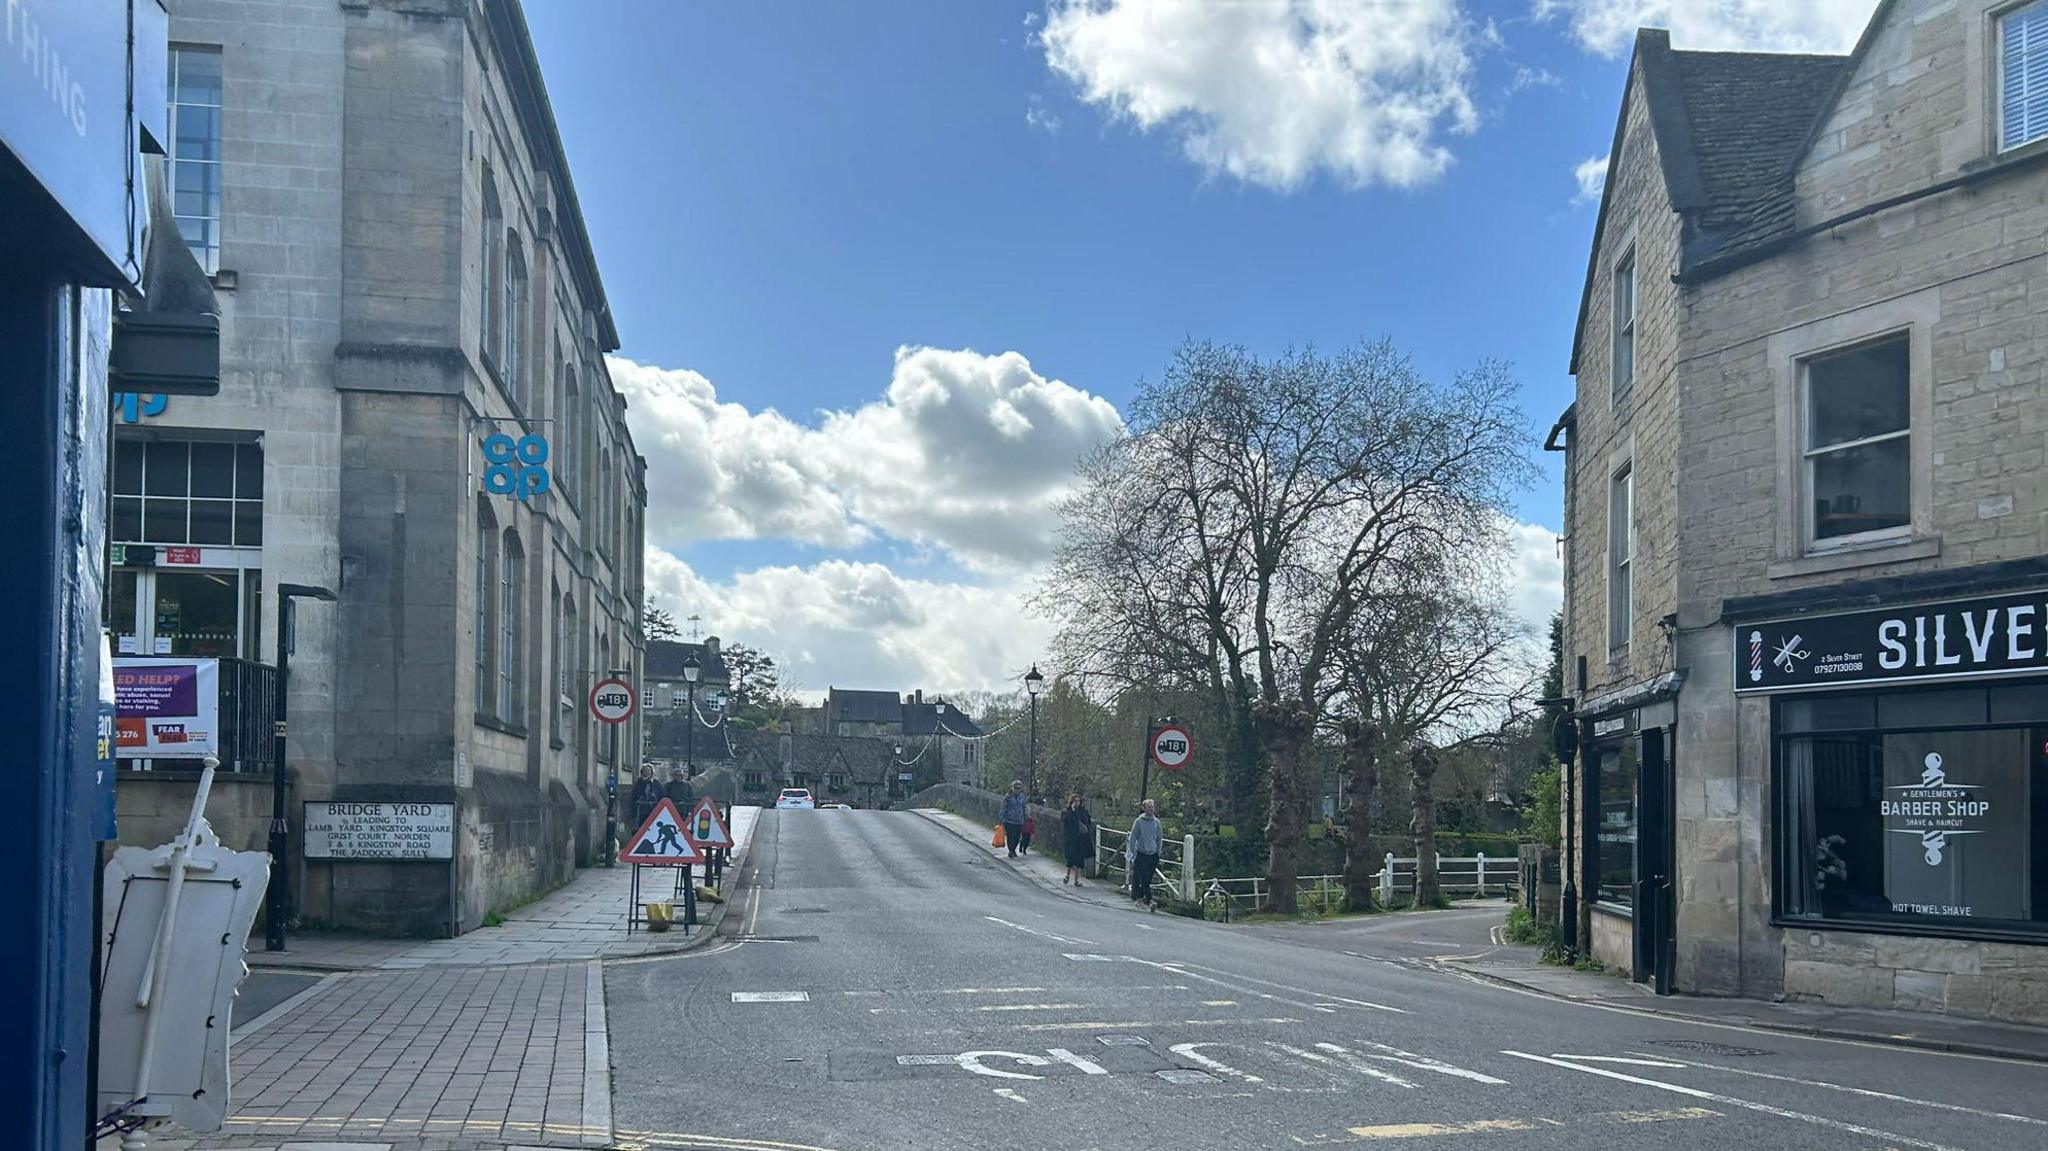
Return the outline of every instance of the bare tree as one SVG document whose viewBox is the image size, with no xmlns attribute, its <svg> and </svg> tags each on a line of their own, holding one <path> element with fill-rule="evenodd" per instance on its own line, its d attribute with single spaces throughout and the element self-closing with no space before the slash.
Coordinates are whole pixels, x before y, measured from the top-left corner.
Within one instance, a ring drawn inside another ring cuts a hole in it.
<svg viewBox="0 0 2048 1151">
<path fill-rule="evenodd" d="M 1264 362 L 1241 348 L 1194 342 L 1180 348 L 1161 382 L 1143 387 L 1131 408 L 1132 433 L 1090 460 L 1079 492 L 1063 508 L 1063 547 L 1045 591 L 1064 605 L 1063 651 L 1074 666 L 1109 674 L 1177 676 L 1207 685 L 1231 720 L 1233 745 L 1255 750 L 1267 781 L 1268 911 L 1295 911 L 1297 855 L 1311 800 L 1310 739 L 1344 681 L 1342 655 L 1363 609 L 1417 557 L 1456 553 L 1496 533 L 1507 494 L 1527 468 L 1511 381 L 1500 365 L 1484 365 L 1443 386 L 1426 381 L 1390 344 L 1380 341 L 1326 357 L 1302 351 Z"/>
<path fill-rule="evenodd" d="M 1354 717 L 1343 721 L 1344 761 L 1348 779 L 1345 835 L 1345 866 L 1346 910 L 1369 911 L 1376 907 L 1374 875 L 1377 862 L 1374 858 L 1371 832 L 1372 806 L 1377 784 L 1377 762 L 1383 734 L 1374 722 Z"/>
<path fill-rule="evenodd" d="M 1432 906 L 1442 901 L 1436 854 L 1436 827 L 1433 782 L 1439 763 L 1436 749 L 1420 744 L 1409 751 L 1409 769 L 1412 791 L 1413 817 L 1411 827 L 1414 837 L 1416 856 L 1414 902 L 1416 906 Z"/>
</svg>

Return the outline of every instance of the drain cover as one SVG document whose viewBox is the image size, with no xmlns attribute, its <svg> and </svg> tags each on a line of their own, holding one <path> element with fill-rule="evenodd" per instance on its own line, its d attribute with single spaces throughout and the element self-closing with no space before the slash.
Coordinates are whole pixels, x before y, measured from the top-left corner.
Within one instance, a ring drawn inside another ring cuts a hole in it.
<svg viewBox="0 0 2048 1151">
<path fill-rule="evenodd" d="M 1149 1046 L 1149 1041 L 1142 1036 L 1131 1034 L 1108 1034 L 1097 1036 L 1098 1042 L 1106 1046 Z"/>
<path fill-rule="evenodd" d="M 1733 1057 L 1761 1056 L 1772 1054 L 1765 1050 L 1724 1044 L 1709 1041 L 1686 1039 L 1645 1041 L 1651 1045 L 1701 1053 Z"/>
<path fill-rule="evenodd" d="M 1154 1072 L 1157 1076 L 1170 1083 L 1182 1085 L 1213 1083 L 1220 1082 L 1212 1075 L 1203 1071 L 1191 1069 L 1174 1068 Z"/>
</svg>

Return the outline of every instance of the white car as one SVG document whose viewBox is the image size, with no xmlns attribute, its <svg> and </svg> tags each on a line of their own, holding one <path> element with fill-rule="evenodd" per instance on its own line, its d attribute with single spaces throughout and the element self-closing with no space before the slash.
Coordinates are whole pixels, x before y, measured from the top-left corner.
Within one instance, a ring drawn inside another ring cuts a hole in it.
<svg viewBox="0 0 2048 1151">
<path fill-rule="evenodd" d="M 814 809 L 817 805 L 811 792 L 804 788 L 785 788 L 779 794 L 774 806 L 779 810 L 804 809 Z"/>
</svg>

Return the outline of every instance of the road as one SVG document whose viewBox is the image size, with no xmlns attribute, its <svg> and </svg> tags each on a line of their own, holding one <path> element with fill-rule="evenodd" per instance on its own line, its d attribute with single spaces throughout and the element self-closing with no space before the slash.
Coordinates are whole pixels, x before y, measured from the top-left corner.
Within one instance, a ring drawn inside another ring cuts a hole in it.
<svg viewBox="0 0 2048 1151">
<path fill-rule="evenodd" d="M 2048 1146 L 2048 1067 L 1703 1025 L 1551 1000 L 1395 958 L 1366 958 L 1291 942 L 1283 932 L 1233 929 L 1084 903 L 1036 888 L 999 859 L 912 812 L 822 811 L 765 815 L 724 939 L 679 957 L 607 965 L 615 1121 L 623 1146 L 960 1149 L 1371 1146 L 1492 1149 L 1587 1148 L 2033 1149 Z"/>
</svg>

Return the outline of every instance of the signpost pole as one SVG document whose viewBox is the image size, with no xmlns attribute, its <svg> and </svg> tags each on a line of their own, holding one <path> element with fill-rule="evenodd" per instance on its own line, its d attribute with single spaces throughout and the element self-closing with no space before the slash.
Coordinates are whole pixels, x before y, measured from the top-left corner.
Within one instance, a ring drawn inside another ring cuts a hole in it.
<svg viewBox="0 0 2048 1151">
<path fill-rule="evenodd" d="M 285 951 L 286 941 L 288 832 L 286 790 L 286 735 L 290 646 L 288 640 L 293 610 L 293 598 L 279 594 L 277 598 L 276 655 L 276 678 L 273 735 L 273 808 L 268 847 L 272 862 L 269 874 L 265 917 L 267 952 Z"/>
<path fill-rule="evenodd" d="M 1156 734 L 1157 720 L 1148 718 L 1141 754 L 1141 781 L 1139 801 L 1141 806 L 1148 795 L 1150 771 L 1153 758 L 1153 741 Z"/>
</svg>

